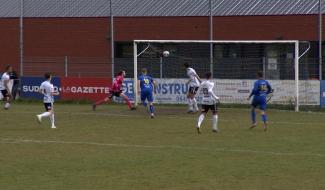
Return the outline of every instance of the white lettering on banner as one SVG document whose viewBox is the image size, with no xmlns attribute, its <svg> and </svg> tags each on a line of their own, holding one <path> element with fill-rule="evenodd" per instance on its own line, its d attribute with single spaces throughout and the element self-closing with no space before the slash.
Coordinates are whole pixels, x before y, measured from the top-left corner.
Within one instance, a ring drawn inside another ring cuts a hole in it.
<svg viewBox="0 0 325 190">
<path fill-rule="evenodd" d="M 155 79 L 155 80 L 157 84 L 157 94 L 154 95 L 156 104 L 157 103 L 172 104 L 186 104 L 187 102 L 186 94 L 188 90 L 187 81 L 189 80 L 185 79 Z"/>
<path fill-rule="evenodd" d="M 62 87 L 62 91 L 65 93 L 75 93 L 92 94 L 103 93 L 108 94 L 109 92 L 109 88 L 107 87 L 93 87 L 77 86 L 72 86 L 70 87 Z"/>
<path fill-rule="evenodd" d="M 130 94 L 133 93 L 133 83 L 126 83 L 128 84 L 123 84 L 123 92 Z"/>
<path fill-rule="evenodd" d="M 39 91 L 40 86 L 35 85 L 35 86 L 22 85 L 24 86 L 22 88 L 23 92 L 35 92 L 35 93 Z M 54 91 L 58 91 L 59 88 L 56 86 L 54 86 Z"/>
<path fill-rule="evenodd" d="M 253 87 L 253 85 L 256 80 L 248 80 L 226 79 L 218 79 L 212 81 L 215 82 L 215 86 L 214 90 L 217 96 L 219 96 L 222 103 L 248 104 L 250 103 L 247 99 Z M 157 86 L 157 94 L 154 95 L 155 101 L 156 103 L 171 104 L 187 104 L 187 100 L 186 95 L 188 88 L 187 84 L 186 86 L 187 79 L 155 79 Z M 272 104 L 294 104 L 295 100 L 295 80 L 269 80 L 271 85 L 274 90 L 274 94 L 270 102 Z M 320 82 L 317 80 L 300 80 L 299 83 L 299 99 L 301 105 L 320 105 Z M 127 90 L 127 95 L 133 98 L 133 79 L 125 79 L 125 90 Z M 198 102 L 201 102 L 202 97 L 199 94 L 197 97 Z"/>
</svg>

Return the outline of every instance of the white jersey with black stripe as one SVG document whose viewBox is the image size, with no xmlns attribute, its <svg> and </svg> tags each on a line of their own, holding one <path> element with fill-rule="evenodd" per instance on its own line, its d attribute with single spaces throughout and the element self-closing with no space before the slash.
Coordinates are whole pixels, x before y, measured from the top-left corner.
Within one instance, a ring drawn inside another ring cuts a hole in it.
<svg viewBox="0 0 325 190">
<path fill-rule="evenodd" d="M 214 105 L 217 101 L 219 98 L 215 95 L 213 91 L 214 85 L 214 83 L 208 80 L 203 82 L 202 82 L 200 86 L 200 89 L 203 95 L 202 104 L 205 105 Z"/>
<path fill-rule="evenodd" d="M 5 81 L 11 80 L 10 79 L 10 77 L 8 73 L 6 72 L 2 74 L 0 82 L 0 90 L 6 90 Z"/>
<path fill-rule="evenodd" d="M 54 88 L 53 83 L 52 85 L 49 81 L 45 81 L 41 84 L 40 89 L 44 96 L 44 100 L 43 98 L 44 103 L 52 103 L 54 102 L 54 98 L 52 94 L 54 92 Z"/>
<path fill-rule="evenodd" d="M 192 87 L 197 87 L 201 84 L 200 83 L 196 76 L 197 75 L 196 71 L 192 68 L 188 67 L 190 68 L 187 68 L 187 75 L 190 79 L 190 81 L 189 86 Z"/>
</svg>

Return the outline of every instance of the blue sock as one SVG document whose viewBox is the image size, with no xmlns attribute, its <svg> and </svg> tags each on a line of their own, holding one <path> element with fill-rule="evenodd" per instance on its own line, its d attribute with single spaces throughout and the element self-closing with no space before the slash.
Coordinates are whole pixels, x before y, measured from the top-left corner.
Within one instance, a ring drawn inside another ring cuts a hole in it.
<svg viewBox="0 0 325 190">
<path fill-rule="evenodd" d="M 251 110 L 251 115 L 252 123 L 256 123 L 256 114 L 255 110 Z"/>
<path fill-rule="evenodd" d="M 149 106 L 150 112 L 150 113 L 154 113 L 154 109 L 153 105 L 151 105 Z"/>
<path fill-rule="evenodd" d="M 144 107 L 147 107 L 147 103 L 148 102 L 144 101 L 142 103 Z"/>
<path fill-rule="evenodd" d="M 265 124 L 267 120 L 267 118 L 266 114 L 264 114 L 260 117 L 262 117 L 262 120 Z"/>
</svg>

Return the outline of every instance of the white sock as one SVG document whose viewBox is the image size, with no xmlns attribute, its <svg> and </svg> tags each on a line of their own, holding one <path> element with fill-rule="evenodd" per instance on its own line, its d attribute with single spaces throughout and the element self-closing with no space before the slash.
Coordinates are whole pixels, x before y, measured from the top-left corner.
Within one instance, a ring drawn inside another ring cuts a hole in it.
<svg viewBox="0 0 325 190">
<path fill-rule="evenodd" d="M 50 115 L 51 125 L 54 126 L 55 126 L 55 124 L 54 113 Z"/>
<path fill-rule="evenodd" d="M 6 102 L 4 108 L 8 109 L 10 107 L 10 103 L 8 102 Z"/>
<path fill-rule="evenodd" d="M 39 115 L 43 118 L 44 117 L 48 117 L 52 114 L 49 112 L 45 112 Z"/>
<path fill-rule="evenodd" d="M 212 129 L 214 130 L 218 130 L 218 125 L 217 127 L 218 119 L 218 115 L 213 115 L 212 120 Z"/>
<path fill-rule="evenodd" d="M 192 100 L 194 109 L 195 110 L 197 111 L 198 109 L 197 101 L 194 97 Z"/>
<path fill-rule="evenodd" d="M 197 126 L 199 129 L 205 117 L 205 115 L 203 114 L 201 114 L 198 119 L 198 124 Z"/>
<path fill-rule="evenodd" d="M 189 106 L 188 110 L 193 110 L 193 102 L 191 98 L 188 98 L 188 108 Z"/>
</svg>

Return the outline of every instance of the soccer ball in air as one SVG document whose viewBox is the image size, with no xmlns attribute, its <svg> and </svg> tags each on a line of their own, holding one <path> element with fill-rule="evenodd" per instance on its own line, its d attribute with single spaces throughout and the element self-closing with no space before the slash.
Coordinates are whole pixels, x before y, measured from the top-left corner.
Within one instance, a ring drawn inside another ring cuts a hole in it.
<svg viewBox="0 0 325 190">
<path fill-rule="evenodd" d="M 170 52 L 168 51 L 164 51 L 163 54 L 164 57 L 168 57 L 170 54 Z"/>
</svg>

